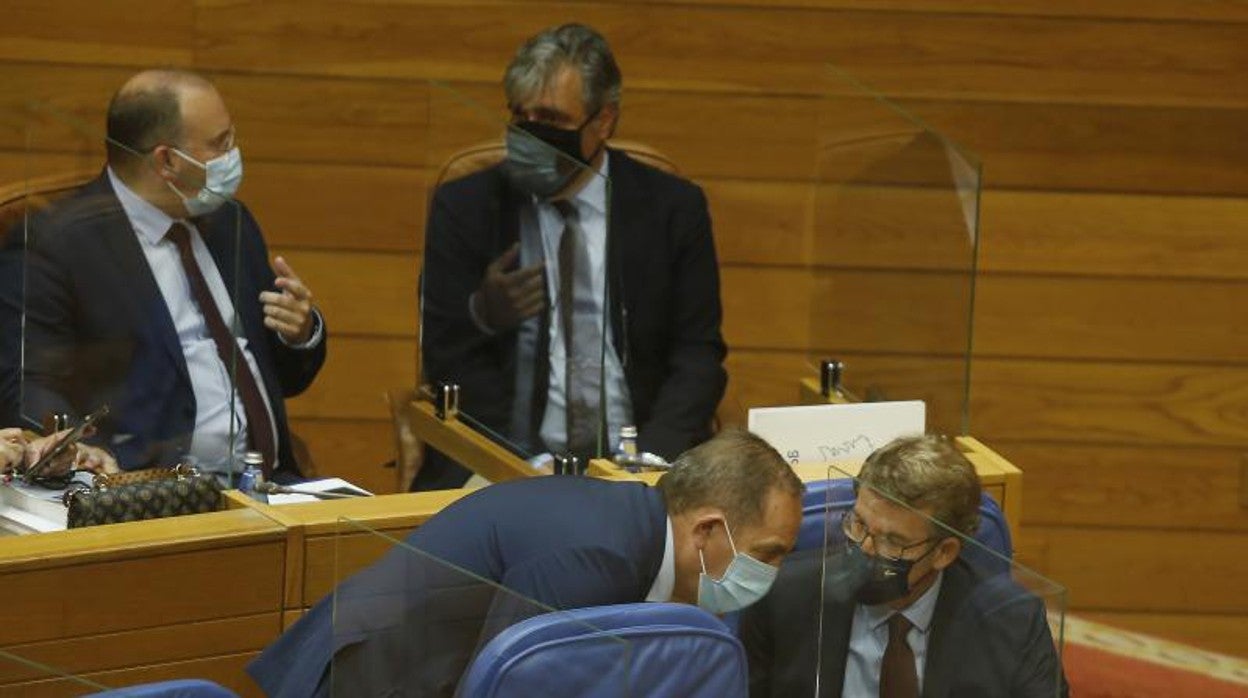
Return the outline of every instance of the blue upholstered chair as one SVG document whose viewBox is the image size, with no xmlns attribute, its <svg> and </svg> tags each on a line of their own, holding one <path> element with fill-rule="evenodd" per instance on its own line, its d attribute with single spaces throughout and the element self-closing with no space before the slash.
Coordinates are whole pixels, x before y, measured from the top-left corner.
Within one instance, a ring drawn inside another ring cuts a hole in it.
<svg viewBox="0 0 1248 698">
<path fill-rule="evenodd" d="M 110 690 L 103 692 L 90 694 L 85 698 L 238 698 L 237 694 L 213 682 L 200 679 L 183 679 L 152 683 Z"/>
<path fill-rule="evenodd" d="M 733 698 L 747 695 L 747 667 L 741 642 L 716 618 L 695 606 L 667 603 L 640 603 L 588 608 L 547 614 L 525 620 L 503 631 L 482 649 L 464 677 L 458 695 L 467 698 L 501 698 L 519 696 L 611 698 L 642 695 L 648 698 Z"/>
<path fill-rule="evenodd" d="M 848 478 L 807 482 L 807 491 L 803 498 L 803 517 L 795 549 L 800 550 L 819 547 L 824 544 L 825 524 L 829 511 L 835 513 L 847 511 L 852 507 L 856 499 L 853 489 L 853 481 Z M 1012 559 L 1012 544 L 1011 535 L 999 505 L 985 492 L 981 495 L 980 512 L 980 526 L 975 538 L 986 547 L 1008 559 Z M 1007 571 L 1009 566 L 1006 562 L 979 549 L 964 547 L 963 558 L 982 569 L 997 572 Z M 843 541 L 840 526 L 831 526 L 830 534 L 836 536 L 835 542 Z"/>
</svg>

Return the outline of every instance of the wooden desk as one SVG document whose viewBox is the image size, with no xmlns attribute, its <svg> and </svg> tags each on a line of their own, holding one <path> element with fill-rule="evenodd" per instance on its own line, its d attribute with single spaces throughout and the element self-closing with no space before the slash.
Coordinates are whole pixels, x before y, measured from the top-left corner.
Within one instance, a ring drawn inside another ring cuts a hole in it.
<svg viewBox="0 0 1248 698">
<path fill-rule="evenodd" d="M 241 671 L 247 662 L 280 631 L 286 530 L 259 512 L 243 509 L 190 516 L 5 538 L 0 549 L 0 579 L 5 599 L 0 606 L 0 649 L 87 678 L 110 687 L 189 676 L 208 677 L 246 696 L 258 693 Z M 81 696 L 84 687 L 3 658 L 0 662 L 0 696 Z"/>
<path fill-rule="evenodd" d="M 283 628 L 294 622 L 307 608 L 328 594 L 342 577 L 373 562 L 392 547 L 392 543 L 374 531 L 399 540 L 446 506 L 474 490 L 460 489 L 272 506 L 259 503 L 237 492 L 228 493 L 230 505 L 248 509 L 270 518 L 285 530 L 284 582 L 282 596 Z"/>
</svg>

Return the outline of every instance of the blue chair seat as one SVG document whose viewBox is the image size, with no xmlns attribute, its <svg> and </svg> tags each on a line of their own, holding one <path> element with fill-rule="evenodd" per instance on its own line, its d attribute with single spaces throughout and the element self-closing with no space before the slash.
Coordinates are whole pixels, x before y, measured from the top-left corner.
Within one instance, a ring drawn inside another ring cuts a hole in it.
<svg viewBox="0 0 1248 698">
<path fill-rule="evenodd" d="M 666 603 L 639 603 L 587 608 L 547 614 L 522 621 L 498 634 L 476 657 L 460 686 L 458 695 L 473 698 L 498 698 L 521 696 L 609 698 L 631 696 L 654 698 L 733 698 L 747 694 L 747 667 L 741 643 L 717 618 L 692 605 Z"/>
</svg>

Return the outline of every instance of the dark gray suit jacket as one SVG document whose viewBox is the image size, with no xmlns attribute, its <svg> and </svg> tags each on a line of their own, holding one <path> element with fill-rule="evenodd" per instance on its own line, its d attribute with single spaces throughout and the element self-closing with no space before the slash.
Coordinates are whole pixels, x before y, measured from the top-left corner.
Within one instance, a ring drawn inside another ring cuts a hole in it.
<svg viewBox="0 0 1248 698">
<path fill-rule="evenodd" d="M 20 327 L 20 313 L 25 309 L 25 334 L 5 329 L 0 355 L 5 421 L 17 420 L 19 407 L 17 376 L 22 375 L 20 415 L 37 419 L 50 412 L 82 416 L 108 403 L 112 413 L 99 424 L 98 442 L 113 451 L 123 469 L 175 464 L 189 446 L 195 424 L 197 405 L 173 320 L 135 234 L 105 172 L 80 190 L 34 218 L 25 237 L 17 230 L 6 241 L 3 267 L 22 272 L 0 280 L 0 328 Z M 260 228 L 245 206 L 228 204 L 196 222 L 227 288 L 236 291 L 236 309 L 267 393 L 279 439 L 280 477 L 296 474 L 283 398 L 297 395 L 309 386 L 325 360 L 328 332 L 317 346 L 305 350 L 289 347 L 264 326 L 259 292 L 274 289 L 274 276 Z M 18 364 L 24 340 L 25 364 Z"/>
<path fill-rule="evenodd" d="M 922 698 L 1052 698 L 1068 694 L 1041 600 L 1013 583 L 1007 575 L 983 576 L 960 559 L 945 570 L 929 635 Z M 753 698 L 824 698 L 841 696 L 855 604 L 828 599 L 822 610 L 822 638 L 820 632 L 823 550 L 811 550 L 788 557 L 769 595 L 742 613 L 741 634 L 750 664 L 750 693 Z"/>
</svg>

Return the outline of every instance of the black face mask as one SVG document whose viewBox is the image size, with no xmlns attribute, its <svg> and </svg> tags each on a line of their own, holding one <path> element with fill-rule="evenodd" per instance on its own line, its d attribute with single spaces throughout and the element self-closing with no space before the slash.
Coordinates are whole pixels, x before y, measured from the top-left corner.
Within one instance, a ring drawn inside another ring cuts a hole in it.
<svg viewBox="0 0 1248 698">
<path fill-rule="evenodd" d="M 875 605 L 887 603 L 903 598 L 910 593 L 909 575 L 914 565 L 935 550 L 937 546 L 933 545 L 919 558 L 912 560 L 892 560 L 876 556 L 868 555 L 858 546 L 847 541 L 846 565 L 852 570 L 851 574 L 857 584 L 854 596 L 858 602 L 867 605 Z"/>
<path fill-rule="evenodd" d="M 582 156 L 580 144 L 582 131 L 597 114 L 590 116 L 576 129 L 565 129 L 537 122 L 527 121 L 508 128 L 506 138 L 507 144 L 506 173 L 516 187 L 544 199 L 553 196 L 563 190 L 597 155 L 602 146 L 588 158 Z"/>
<path fill-rule="evenodd" d="M 587 166 L 591 159 L 584 158 L 581 151 L 581 134 L 586 125 L 593 119 L 592 115 L 576 129 L 566 129 L 534 121 L 525 121 L 514 126 L 545 143 L 572 160 Z"/>
</svg>

